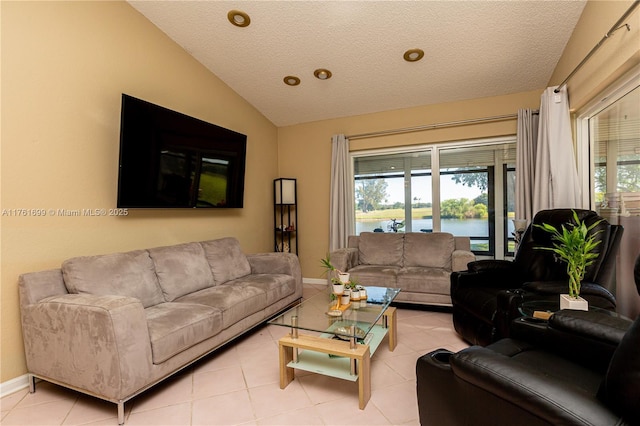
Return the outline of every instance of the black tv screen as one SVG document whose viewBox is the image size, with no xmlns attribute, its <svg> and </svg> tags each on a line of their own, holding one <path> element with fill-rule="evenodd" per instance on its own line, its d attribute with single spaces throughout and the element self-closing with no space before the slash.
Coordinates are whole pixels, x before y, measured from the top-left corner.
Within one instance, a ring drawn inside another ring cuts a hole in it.
<svg viewBox="0 0 640 426">
<path fill-rule="evenodd" d="M 246 155 L 246 136 L 241 134 L 154 104 L 123 94 L 122 99 L 119 169 L 117 206 L 122 208 L 243 208 L 244 179 Z"/>
</svg>

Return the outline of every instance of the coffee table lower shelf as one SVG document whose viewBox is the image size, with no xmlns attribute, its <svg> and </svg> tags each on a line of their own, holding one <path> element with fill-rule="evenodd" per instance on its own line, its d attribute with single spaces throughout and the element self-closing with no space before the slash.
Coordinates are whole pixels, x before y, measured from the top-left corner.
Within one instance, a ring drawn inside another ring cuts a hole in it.
<svg viewBox="0 0 640 426">
<path fill-rule="evenodd" d="M 313 336 L 300 335 L 296 338 L 289 336 L 282 337 L 279 341 L 280 387 L 283 390 L 295 377 L 295 367 L 290 366 L 294 358 L 294 351 L 298 350 L 319 352 L 326 355 L 330 354 L 347 358 L 350 366 L 351 360 L 355 360 L 356 374 L 358 379 L 359 399 L 359 408 L 363 410 L 371 396 L 370 367 L 370 354 L 368 345 L 361 344 L 357 344 L 355 349 L 351 349 L 349 342 L 336 340 Z"/>
<path fill-rule="evenodd" d="M 306 350 L 299 353 L 298 357 L 298 361 L 292 361 L 287 364 L 288 367 L 355 382 L 358 378 L 358 374 L 351 374 L 351 358 L 343 356 L 315 351 L 316 350 Z M 376 324 L 369 333 L 371 337 L 367 344 L 369 347 L 370 357 L 374 354 L 387 333 L 388 329 Z M 319 337 L 342 344 L 349 342 L 333 339 L 331 334 L 324 334 Z"/>
<path fill-rule="evenodd" d="M 279 354 L 280 388 L 284 389 L 295 377 L 295 369 L 312 372 L 351 381 L 358 381 L 359 397 L 359 408 L 364 410 L 371 396 L 371 372 L 370 367 L 371 357 L 387 334 L 389 334 L 389 348 L 392 352 L 397 345 L 396 336 L 396 311 L 395 307 L 389 307 L 384 314 L 386 327 L 377 324 L 369 332 L 371 338 L 366 340 L 368 344 L 356 344 L 355 348 L 351 348 L 351 342 L 330 338 L 331 334 L 324 334 L 320 336 L 299 335 L 295 337 L 288 335 L 279 339 Z M 294 352 L 297 356 L 294 362 Z"/>
</svg>

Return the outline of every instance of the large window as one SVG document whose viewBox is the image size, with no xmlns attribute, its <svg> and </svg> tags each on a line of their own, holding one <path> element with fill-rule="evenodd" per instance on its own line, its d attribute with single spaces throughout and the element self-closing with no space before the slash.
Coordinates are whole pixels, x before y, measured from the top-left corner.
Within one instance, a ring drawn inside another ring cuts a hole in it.
<svg viewBox="0 0 640 426">
<path fill-rule="evenodd" d="M 633 266 L 640 250 L 640 158 L 640 68 L 636 67 L 600 94 L 579 113 L 577 124 L 581 174 L 584 186 L 591 191 L 585 191 L 589 199 L 585 201 L 611 223 L 622 225 L 624 229 L 620 243 L 616 265 L 616 287 L 614 292 L 617 300 L 617 312 L 630 317 L 636 317 L 640 312 L 640 307 L 633 275 Z"/>
<path fill-rule="evenodd" d="M 606 208 L 616 208 L 621 214 L 628 215 L 632 213 L 640 214 L 640 113 L 640 86 L 632 90 L 594 116 L 589 118 L 589 128 L 590 138 L 593 142 L 593 156 L 594 176 L 593 185 L 596 206 Z"/>
<path fill-rule="evenodd" d="M 354 158 L 354 182 L 356 213 L 356 234 L 365 231 L 388 232 L 426 232 L 432 230 L 432 195 L 431 150 L 419 150 L 410 152 L 361 156 Z"/>
<path fill-rule="evenodd" d="M 471 238 L 472 249 L 476 254 L 501 257 L 513 250 L 509 237 L 512 227 L 509 219 L 513 218 L 513 194 L 508 192 L 513 188 L 515 155 L 515 141 L 513 137 L 493 140 L 471 141 L 465 143 L 433 145 L 399 151 L 379 151 L 354 154 L 354 182 L 356 213 L 356 234 L 366 231 L 383 232 L 426 232 L 441 231 Z"/>
</svg>

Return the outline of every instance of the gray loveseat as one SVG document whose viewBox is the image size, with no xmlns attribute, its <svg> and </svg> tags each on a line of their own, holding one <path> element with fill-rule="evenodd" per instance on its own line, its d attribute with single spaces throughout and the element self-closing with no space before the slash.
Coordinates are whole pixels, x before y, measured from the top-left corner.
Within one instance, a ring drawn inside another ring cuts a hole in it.
<svg viewBox="0 0 640 426">
<path fill-rule="evenodd" d="M 104 255 L 73 258 L 63 262 L 61 269 L 23 274 L 19 280 L 22 327 L 31 391 L 35 391 L 35 378 L 43 379 L 118 404 L 118 424 L 124 424 L 124 403 L 135 396 L 293 304 L 302 298 L 302 280 L 298 257 L 289 253 L 271 253 L 244 255 L 236 238 L 224 238 L 216 240 Z"/>
<path fill-rule="evenodd" d="M 330 257 L 332 264 L 341 271 L 350 273 L 361 285 L 372 286 L 402 288 L 395 301 L 416 304 L 451 306 L 450 287 L 450 276 L 452 271 L 466 270 L 468 263 L 475 260 L 475 256 L 470 250 L 470 237 L 457 237 L 445 232 L 427 233 L 388 233 L 364 232 L 357 236 L 349 236 L 348 247 L 331 252 Z"/>
</svg>

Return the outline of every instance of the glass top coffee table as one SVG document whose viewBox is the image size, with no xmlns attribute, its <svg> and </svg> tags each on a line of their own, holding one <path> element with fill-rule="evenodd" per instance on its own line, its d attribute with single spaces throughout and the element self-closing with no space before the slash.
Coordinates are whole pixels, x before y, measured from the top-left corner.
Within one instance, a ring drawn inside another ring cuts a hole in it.
<svg viewBox="0 0 640 426">
<path fill-rule="evenodd" d="M 340 307 L 341 315 L 336 314 L 336 301 L 332 301 L 330 290 L 322 291 L 269 321 L 269 324 L 291 328 L 290 334 L 279 339 L 280 388 L 284 389 L 295 377 L 295 369 L 309 371 L 359 383 L 359 408 L 364 409 L 371 395 L 370 358 L 388 333 L 389 350 L 393 351 L 397 344 L 396 308 L 389 306 L 401 290 L 396 288 L 366 287 L 367 300 L 352 301 Z"/>
</svg>

